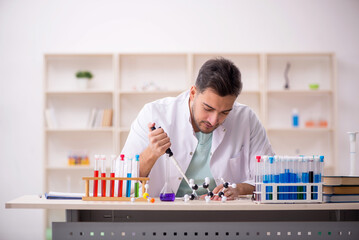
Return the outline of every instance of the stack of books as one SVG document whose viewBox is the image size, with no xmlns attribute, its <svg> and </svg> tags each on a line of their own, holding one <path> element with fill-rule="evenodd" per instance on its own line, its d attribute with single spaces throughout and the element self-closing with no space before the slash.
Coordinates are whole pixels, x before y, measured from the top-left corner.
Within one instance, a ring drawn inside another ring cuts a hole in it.
<svg viewBox="0 0 359 240">
<path fill-rule="evenodd" d="M 326 202 L 337 202 L 335 203 L 344 202 L 359 202 L 359 176 L 324 176 L 323 179 L 324 184 L 323 187 L 323 201 Z"/>
<path fill-rule="evenodd" d="M 90 115 L 88 122 L 88 127 L 92 128 L 107 127 L 111 127 L 113 123 L 113 110 L 111 109 L 101 109 L 99 110 L 95 108 L 91 110 Z"/>
</svg>

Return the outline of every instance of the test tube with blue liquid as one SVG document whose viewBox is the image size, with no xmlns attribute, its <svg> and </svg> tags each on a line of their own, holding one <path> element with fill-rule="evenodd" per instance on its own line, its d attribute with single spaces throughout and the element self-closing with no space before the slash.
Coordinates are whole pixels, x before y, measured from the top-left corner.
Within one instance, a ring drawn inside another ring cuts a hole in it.
<svg viewBox="0 0 359 240">
<path fill-rule="evenodd" d="M 314 167 L 315 169 L 314 160 L 314 155 L 313 157 L 309 157 L 308 164 L 309 164 L 308 168 L 309 183 L 314 183 Z M 314 186 L 311 186 L 311 199 L 314 199 L 314 193 L 313 195 L 314 190 Z"/>
<path fill-rule="evenodd" d="M 127 164 L 126 163 L 127 167 L 127 178 L 131 178 L 132 176 L 132 160 L 131 158 L 127 158 L 126 160 Z M 131 180 L 126 180 L 126 197 L 131 197 Z"/>
<path fill-rule="evenodd" d="M 266 184 L 270 183 L 270 171 L 269 160 L 268 156 L 262 156 L 264 166 L 263 183 Z M 265 190 L 266 194 L 266 200 L 269 200 L 270 197 L 268 192 L 270 191 L 270 186 L 266 186 Z"/>
<path fill-rule="evenodd" d="M 315 156 L 314 159 L 314 183 L 320 183 L 321 181 L 321 180 L 323 169 L 324 156 Z M 313 195 L 313 199 L 318 199 L 318 186 L 313 186 L 313 192 L 316 192 Z"/>
<path fill-rule="evenodd" d="M 288 183 L 289 181 L 289 174 L 288 165 L 288 161 L 286 156 L 283 156 L 279 159 L 281 159 L 281 166 L 280 179 L 280 183 Z M 282 198 L 281 200 L 288 200 L 288 186 L 281 186 Z"/>
<path fill-rule="evenodd" d="M 279 156 L 274 156 L 274 183 L 279 183 L 280 181 L 280 163 Z M 280 200 L 281 196 L 282 195 L 278 194 L 280 191 L 280 186 L 277 186 L 277 200 Z"/>
</svg>

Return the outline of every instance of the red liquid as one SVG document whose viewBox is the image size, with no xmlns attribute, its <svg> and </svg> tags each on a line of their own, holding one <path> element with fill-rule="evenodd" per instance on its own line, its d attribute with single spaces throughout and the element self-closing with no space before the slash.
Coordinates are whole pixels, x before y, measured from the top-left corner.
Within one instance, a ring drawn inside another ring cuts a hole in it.
<svg viewBox="0 0 359 240">
<path fill-rule="evenodd" d="M 110 180 L 110 197 L 114 197 L 114 180 Z M 110 173 L 110 177 L 115 177 L 115 173 Z"/>
<path fill-rule="evenodd" d="M 105 197 L 106 195 L 106 180 L 101 180 L 101 187 L 102 193 L 102 197 Z M 106 177 L 106 173 L 101 173 L 101 177 Z"/>
<path fill-rule="evenodd" d="M 93 189 L 93 197 L 97 197 L 98 195 L 98 180 L 94 180 Z M 98 170 L 94 170 L 94 177 L 98 177 L 99 176 L 99 172 Z"/>
<path fill-rule="evenodd" d="M 122 192 L 123 184 L 123 180 L 119 180 L 118 191 L 118 197 L 122 197 Z"/>
</svg>

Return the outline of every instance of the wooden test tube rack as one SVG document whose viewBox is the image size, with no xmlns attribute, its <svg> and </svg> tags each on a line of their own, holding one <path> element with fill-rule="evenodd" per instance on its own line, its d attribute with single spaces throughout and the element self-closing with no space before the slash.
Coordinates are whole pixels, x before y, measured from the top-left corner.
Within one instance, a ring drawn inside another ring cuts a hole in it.
<svg viewBox="0 0 359 240">
<path fill-rule="evenodd" d="M 149 178 L 141 177 L 126 178 L 124 177 L 84 177 L 81 179 L 85 180 L 85 196 L 81 198 L 84 201 L 130 201 L 132 197 L 112 197 L 108 196 L 104 197 L 93 197 L 89 196 L 89 189 L 90 185 L 89 183 L 90 181 L 99 180 L 104 180 L 108 181 L 113 180 L 117 181 L 122 180 L 128 180 L 135 181 L 139 180 L 141 182 L 142 186 L 142 196 L 145 192 L 145 185 Z M 136 198 L 136 201 L 147 201 L 147 199 L 145 199 L 141 197 L 142 198 Z M 125 191 L 122 192 L 125 193 Z"/>
</svg>

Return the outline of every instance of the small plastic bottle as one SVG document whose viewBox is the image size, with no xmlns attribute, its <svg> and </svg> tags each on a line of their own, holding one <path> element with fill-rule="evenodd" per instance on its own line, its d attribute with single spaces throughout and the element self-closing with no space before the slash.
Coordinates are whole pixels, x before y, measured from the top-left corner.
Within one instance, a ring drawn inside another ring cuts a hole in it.
<svg viewBox="0 0 359 240">
<path fill-rule="evenodd" d="M 299 116 L 298 109 L 294 108 L 292 111 L 292 126 L 295 127 L 299 127 Z"/>
</svg>

